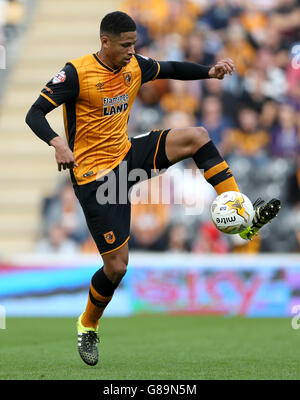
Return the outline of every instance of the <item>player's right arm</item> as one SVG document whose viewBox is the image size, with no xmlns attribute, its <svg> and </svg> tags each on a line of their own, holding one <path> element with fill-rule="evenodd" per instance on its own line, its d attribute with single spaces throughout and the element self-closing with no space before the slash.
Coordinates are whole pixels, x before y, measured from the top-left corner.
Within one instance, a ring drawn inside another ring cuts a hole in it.
<svg viewBox="0 0 300 400">
<path fill-rule="evenodd" d="M 70 169 L 77 165 L 72 152 L 69 147 L 59 135 L 52 130 L 46 118 L 46 115 L 55 108 L 64 103 L 76 97 L 79 92 L 79 86 L 77 73 L 75 69 L 71 64 L 67 64 L 43 89 L 39 97 L 29 110 L 26 117 L 26 122 L 35 134 L 42 140 L 49 145 L 55 147 L 55 155 L 59 171 L 62 169 L 70 168 Z"/>
</svg>

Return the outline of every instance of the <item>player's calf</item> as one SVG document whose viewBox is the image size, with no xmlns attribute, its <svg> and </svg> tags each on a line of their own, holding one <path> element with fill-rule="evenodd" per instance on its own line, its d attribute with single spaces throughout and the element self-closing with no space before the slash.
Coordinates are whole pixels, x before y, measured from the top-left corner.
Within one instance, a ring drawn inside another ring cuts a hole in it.
<svg viewBox="0 0 300 400">
<path fill-rule="evenodd" d="M 128 251 L 119 249 L 103 256 L 104 266 L 97 271 L 93 276 L 91 280 L 90 288 L 87 305 L 81 320 L 83 326 L 95 329 L 97 329 L 99 320 L 110 301 L 111 300 L 115 290 L 126 273 L 128 261 Z"/>
<path fill-rule="evenodd" d="M 210 138 L 206 129 L 202 127 L 193 127 L 195 128 L 179 129 L 171 129 L 167 136 L 166 143 L 166 155 L 170 162 L 174 163 L 186 158 L 192 157 L 194 160 L 198 168 L 204 171 L 204 177 L 215 189 L 218 194 L 228 191 L 239 191 L 237 184 L 227 163 L 220 154 L 218 150 Z"/>
<path fill-rule="evenodd" d="M 110 253 L 110 256 L 103 257 L 105 264 L 105 266 L 99 269 L 93 276 L 91 281 L 87 305 L 83 314 L 79 317 L 77 322 L 78 340 L 78 351 L 83 361 L 89 365 L 96 365 L 98 361 L 98 352 L 97 348 L 98 338 L 97 333 L 99 321 L 112 298 L 115 290 L 125 274 L 127 269 L 128 257 L 120 257 L 121 252 L 116 251 L 115 254 Z"/>
</svg>

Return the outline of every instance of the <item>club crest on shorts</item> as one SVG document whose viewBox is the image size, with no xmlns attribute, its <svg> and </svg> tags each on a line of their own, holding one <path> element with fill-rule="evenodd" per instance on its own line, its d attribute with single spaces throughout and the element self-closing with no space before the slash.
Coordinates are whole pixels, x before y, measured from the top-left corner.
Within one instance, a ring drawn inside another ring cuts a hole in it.
<svg viewBox="0 0 300 400">
<path fill-rule="evenodd" d="M 124 83 L 125 81 L 126 86 L 130 87 L 132 82 L 132 73 L 130 72 L 125 72 L 127 73 L 123 73 Z"/>
<path fill-rule="evenodd" d="M 115 236 L 113 231 L 110 231 L 104 234 L 105 241 L 109 244 L 111 244 L 115 242 Z"/>
</svg>

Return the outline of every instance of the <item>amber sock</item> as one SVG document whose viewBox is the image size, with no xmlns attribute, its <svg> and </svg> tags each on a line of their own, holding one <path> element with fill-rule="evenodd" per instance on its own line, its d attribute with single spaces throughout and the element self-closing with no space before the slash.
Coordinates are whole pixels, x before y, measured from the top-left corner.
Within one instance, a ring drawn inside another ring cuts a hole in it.
<svg viewBox="0 0 300 400">
<path fill-rule="evenodd" d="M 194 154 L 193 158 L 198 168 L 204 170 L 204 176 L 207 181 L 213 186 L 216 191 L 218 195 L 224 192 L 229 191 L 240 191 L 230 169 L 226 161 L 222 157 L 212 141 L 210 141 L 203 146 Z"/>
<path fill-rule="evenodd" d="M 101 318 L 106 307 L 109 303 L 113 296 L 115 290 L 118 285 L 115 284 L 107 278 L 102 267 L 92 277 L 87 305 L 82 317 L 81 322 L 83 326 L 87 327 L 91 327 L 97 330 L 99 319 Z"/>
</svg>

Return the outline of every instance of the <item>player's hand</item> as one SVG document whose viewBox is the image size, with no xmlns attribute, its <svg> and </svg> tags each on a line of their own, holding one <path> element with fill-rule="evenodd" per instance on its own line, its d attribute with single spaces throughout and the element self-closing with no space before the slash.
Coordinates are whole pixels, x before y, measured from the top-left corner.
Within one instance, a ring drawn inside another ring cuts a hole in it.
<svg viewBox="0 0 300 400">
<path fill-rule="evenodd" d="M 73 168 L 78 166 L 78 165 L 75 160 L 74 156 L 72 152 L 68 146 L 62 138 L 58 136 L 54 138 L 50 141 L 50 145 L 54 147 L 55 147 L 55 155 L 59 171 L 69 169 L 73 169 Z"/>
<path fill-rule="evenodd" d="M 222 80 L 226 74 L 230 74 L 230 75 L 234 72 L 235 68 L 233 61 L 229 58 L 227 58 L 217 62 L 209 71 L 209 76 L 210 78 L 214 78 Z"/>
</svg>

